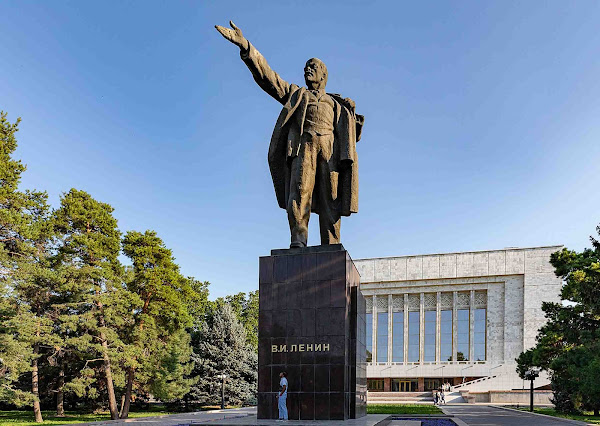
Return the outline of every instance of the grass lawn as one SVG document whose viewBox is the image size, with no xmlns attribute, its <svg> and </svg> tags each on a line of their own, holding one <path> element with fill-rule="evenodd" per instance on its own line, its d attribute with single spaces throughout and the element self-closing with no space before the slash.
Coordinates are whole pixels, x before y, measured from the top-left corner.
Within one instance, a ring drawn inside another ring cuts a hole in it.
<svg viewBox="0 0 600 426">
<path fill-rule="evenodd" d="M 402 404 L 367 404 L 367 414 L 443 414 L 439 408 L 433 405 Z"/>
<path fill-rule="evenodd" d="M 54 411 L 43 411 L 43 425 L 57 425 L 90 422 L 104 420 L 110 420 L 110 415 L 108 412 L 99 414 L 85 414 L 74 412 L 66 412 L 64 417 L 57 417 Z M 23 426 L 38 425 L 34 420 L 33 410 L 21 411 L 14 410 L 12 411 L 0 411 L 0 425 L 13 426 Z M 141 412 L 130 412 L 128 417 L 133 418 L 173 414 L 165 411 L 145 411 Z"/>
<path fill-rule="evenodd" d="M 559 417 L 581 421 L 588 423 L 595 424 L 600 424 L 600 417 L 594 416 L 592 412 L 587 412 L 582 415 L 573 415 L 558 413 L 555 409 L 551 408 L 538 408 L 534 407 L 534 412 L 536 413 Z M 528 408 L 519 407 L 520 410 L 529 411 Z"/>
</svg>

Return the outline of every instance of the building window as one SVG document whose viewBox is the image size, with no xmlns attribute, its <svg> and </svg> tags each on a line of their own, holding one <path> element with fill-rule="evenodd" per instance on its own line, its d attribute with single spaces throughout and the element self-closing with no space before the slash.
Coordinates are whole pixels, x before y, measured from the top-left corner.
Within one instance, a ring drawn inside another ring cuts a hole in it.
<svg viewBox="0 0 600 426">
<path fill-rule="evenodd" d="M 457 361 L 469 361 L 469 347 L 470 341 L 469 334 L 469 327 L 470 323 L 469 318 L 469 309 L 459 309 L 457 312 Z"/>
<path fill-rule="evenodd" d="M 372 345 L 373 339 L 372 340 L 373 319 L 373 313 L 367 313 L 366 316 L 366 362 L 372 362 Z"/>
<path fill-rule="evenodd" d="M 452 310 L 442 310 L 441 315 L 440 322 L 441 320 L 440 329 L 440 361 L 452 361 L 452 331 L 453 325 Z"/>
<path fill-rule="evenodd" d="M 392 362 L 404 362 L 404 312 L 395 312 L 392 317 L 393 321 L 392 334 L 393 341 L 392 354 Z"/>
<path fill-rule="evenodd" d="M 408 353 L 408 362 L 419 362 L 420 360 L 419 346 L 420 334 L 420 312 L 409 312 L 409 330 Z"/>
<path fill-rule="evenodd" d="M 441 387 L 442 380 L 438 378 L 434 378 L 430 379 L 425 379 L 424 382 L 424 390 L 427 391 L 432 391 L 440 389 Z"/>
<path fill-rule="evenodd" d="M 480 309 L 475 309 L 474 314 L 474 361 L 486 361 L 486 311 L 485 307 Z"/>
<path fill-rule="evenodd" d="M 377 313 L 377 362 L 387 362 L 388 360 L 388 313 Z"/>
<path fill-rule="evenodd" d="M 368 379 L 367 382 L 367 389 L 370 391 L 383 391 L 384 387 L 384 380 L 382 379 Z"/>
<path fill-rule="evenodd" d="M 436 358 L 436 311 L 434 310 L 424 311 L 424 362 L 435 362 Z"/>
</svg>

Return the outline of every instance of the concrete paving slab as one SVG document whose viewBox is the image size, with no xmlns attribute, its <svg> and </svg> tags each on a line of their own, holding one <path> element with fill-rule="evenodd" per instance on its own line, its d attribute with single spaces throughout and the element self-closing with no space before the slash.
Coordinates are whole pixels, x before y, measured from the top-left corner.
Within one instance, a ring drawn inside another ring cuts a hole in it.
<svg viewBox="0 0 600 426">
<path fill-rule="evenodd" d="M 229 425 L 247 426 L 302 425 L 337 426 L 373 426 L 390 416 L 386 414 L 382 415 L 375 415 L 371 414 L 359 419 L 353 419 L 345 421 L 323 421 L 291 420 L 287 421 L 269 420 L 258 420 L 256 416 L 256 407 L 249 407 L 246 408 L 205 411 L 159 416 L 132 419 L 108 421 L 85 423 L 79 424 L 78 426 L 128 425 L 153 426 L 165 425 L 169 426 L 200 425 L 204 424 L 212 426 Z"/>
<path fill-rule="evenodd" d="M 359 419 L 352 419 L 344 421 L 340 420 L 290 420 L 286 421 L 272 420 L 259 420 L 254 416 L 239 418 L 231 418 L 220 421 L 210 422 L 210 426 L 215 425 L 224 426 L 228 425 L 251 426 L 270 426 L 293 425 L 298 426 L 303 425 L 336 426 L 373 426 L 390 416 L 386 414 L 378 415 L 374 414 L 370 414 Z"/>
<path fill-rule="evenodd" d="M 585 425 L 587 423 L 580 422 L 574 423 L 574 421 L 545 416 L 540 416 L 526 412 L 511 410 L 505 410 L 498 407 L 465 404 L 459 405 L 451 405 L 440 407 L 445 414 L 454 416 L 470 426 L 512 426 L 516 425 L 539 426 L 573 426 L 574 424 Z"/>
<path fill-rule="evenodd" d="M 137 424 L 145 426 L 151 426 L 168 425 L 172 426 L 194 424 L 203 424 L 207 423 L 215 425 L 214 422 L 226 420 L 234 418 L 240 418 L 252 416 L 256 417 L 256 407 L 246 407 L 245 408 L 218 410 L 204 411 L 158 416 L 147 417 L 131 419 L 103 421 L 78 424 L 78 426 L 99 426 L 108 425 L 112 426 L 116 425 Z"/>
</svg>

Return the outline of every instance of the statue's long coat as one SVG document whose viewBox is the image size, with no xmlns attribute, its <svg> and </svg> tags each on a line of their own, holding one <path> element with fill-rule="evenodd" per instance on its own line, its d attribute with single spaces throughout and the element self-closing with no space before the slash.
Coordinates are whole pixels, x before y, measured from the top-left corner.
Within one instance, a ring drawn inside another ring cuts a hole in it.
<svg viewBox="0 0 600 426">
<path fill-rule="evenodd" d="M 281 208 L 287 209 L 289 190 L 291 160 L 298 155 L 308 100 L 307 89 L 287 82 L 271 69 L 262 55 L 250 43 L 248 51 L 242 51 L 241 56 L 261 88 L 284 105 L 278 118 L 272 135 L 268 153 L 268 161 L 278 203 Z M 358 159 L 355 146 L 360 137 L 364 118 L 354 113 L 354 109 L 349 100 L 335 94 L 329 94 L 335 102 L 334 137 L 334 147 L 332 157 L 329 162 L 331 187 L 338 206 L 340 215 L 347 216 L 358 211 Z M 319 214 L 318 198 L 315 193 L 312 202 L 311 210 Z"/>
</svg>

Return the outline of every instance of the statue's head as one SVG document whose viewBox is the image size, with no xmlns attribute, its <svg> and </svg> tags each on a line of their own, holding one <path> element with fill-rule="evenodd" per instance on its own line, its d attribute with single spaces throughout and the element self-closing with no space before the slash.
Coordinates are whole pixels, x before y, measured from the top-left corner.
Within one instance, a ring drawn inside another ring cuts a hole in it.
<svg viewBox="0 0 600 426">
<path fill-rule="evenodd" d="M 304 75 L 306 84 L 309 89 L 324 89 L 326 85 L 328 77 L 328 73 L 327 68 L 321 60 L 317 58 L 310 58 L 306 63 L 304 70 Z"/>
</svg>

